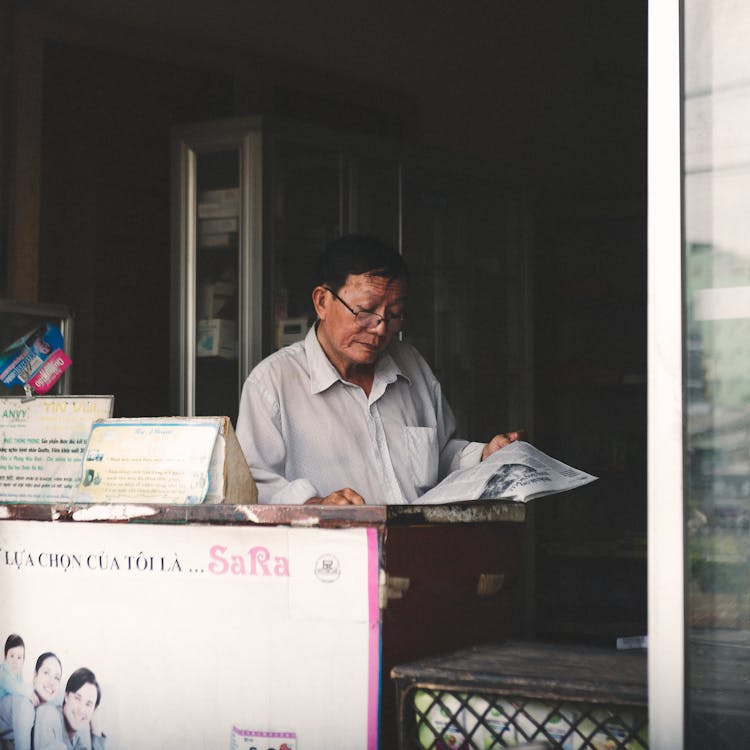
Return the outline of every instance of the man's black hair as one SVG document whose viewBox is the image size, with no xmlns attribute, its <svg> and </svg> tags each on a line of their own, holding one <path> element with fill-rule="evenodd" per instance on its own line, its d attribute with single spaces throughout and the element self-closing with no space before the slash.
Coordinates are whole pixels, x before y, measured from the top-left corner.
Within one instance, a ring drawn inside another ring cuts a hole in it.
<svg viewBox="0 0 750 750">
<path fill-rule="evenodd" d="M 91 684 L 96 688 L 97 695 L 95 707 L 99 706 L 102 694 L 100 686 L 93 671 L 85 667 L 82 667 L 72 672 L 69 677 L 65 687 L 65 693 L 75 693 L 86 684 Z"/>
<path fill-rule="evenodd" d="M 403 258 L 392 246 L 373 236 L 350 234 L 337 239 L 329 243 L 319 258 L 315 280 L 315 286 L 328 286 L 338 292 L 345 283 L 349 275 L 369 274 L 389 279 L 408 278 L 407 266 Z"/>
</svg>

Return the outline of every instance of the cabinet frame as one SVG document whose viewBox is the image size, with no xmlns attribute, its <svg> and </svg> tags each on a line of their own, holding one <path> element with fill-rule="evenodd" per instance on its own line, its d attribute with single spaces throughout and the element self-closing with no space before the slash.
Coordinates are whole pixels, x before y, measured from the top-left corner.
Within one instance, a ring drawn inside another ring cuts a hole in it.
<svg viewBox="0 0 750 750">
<path fill-rule="evenodd" d="M 197 159 L 200 154 L 237 148 L 239 155 L 238 282 L 243 292 L 239 296 L 238 321 L 238 339 L 240 343 L 237 360 L 238 376 L 240 385 L 253 365 L 261 360 L 262 344 L 263 279 L 263 206 L 262 134 L 259 118 L 214 122 L 208 127 L 204 124 L 182 126 L 173 131 L 172 154 L 172 236 L 171 315 L 171 396 L 175 413 L 191 416 L 195 413 L 197 303 L 196 299 L 197 231 Z"/>
</svg>

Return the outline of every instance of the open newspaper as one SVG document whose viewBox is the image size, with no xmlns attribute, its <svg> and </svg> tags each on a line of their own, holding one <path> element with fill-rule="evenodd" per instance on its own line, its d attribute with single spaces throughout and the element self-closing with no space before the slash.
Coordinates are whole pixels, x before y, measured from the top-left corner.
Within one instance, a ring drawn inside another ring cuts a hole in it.
<svg viewBox="0 0 750 750">
<path fill-rule="evenodd" d="M 476 466 L 452 472 L 441 482 L 418 499 L 418 504 L 435 504 L 482 499 L 510 499 L 523 502 L 549 494 L 565 491 L 595 481 L 597 477 L 569 466 L 547 455 L 530 444 L 522 441 L 516 441 L 500 449 Z"/>
</svg>

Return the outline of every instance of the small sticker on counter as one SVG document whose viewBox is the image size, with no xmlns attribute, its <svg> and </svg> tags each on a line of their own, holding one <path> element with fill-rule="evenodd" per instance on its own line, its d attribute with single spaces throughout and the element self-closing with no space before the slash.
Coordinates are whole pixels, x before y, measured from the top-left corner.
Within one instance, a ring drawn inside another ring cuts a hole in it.
<svg viewBox="0 0 750 750">
<path fill-rule="evenodd" d="M 256 731 L 258 730 L 243 729 L 236 726 L 232 727 L 230 750 L 297 750 L 296 733 L 290 732 Z"/>
</svg>

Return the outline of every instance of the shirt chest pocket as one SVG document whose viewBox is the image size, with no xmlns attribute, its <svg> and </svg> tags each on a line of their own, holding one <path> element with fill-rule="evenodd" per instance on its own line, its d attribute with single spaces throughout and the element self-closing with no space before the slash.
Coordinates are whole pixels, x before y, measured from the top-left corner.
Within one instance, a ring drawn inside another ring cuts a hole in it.
<svg viewBox="0 0 750 750">
<path fill-rule="evenodd" d="M 437 436 L 437 427 L 426 427 L 404 426 L 405 441 L 411 473 L 416 487 L 422 492 L 433 487 L 437 482 L 438 474 L 439 456 Z"/>
</svg>

